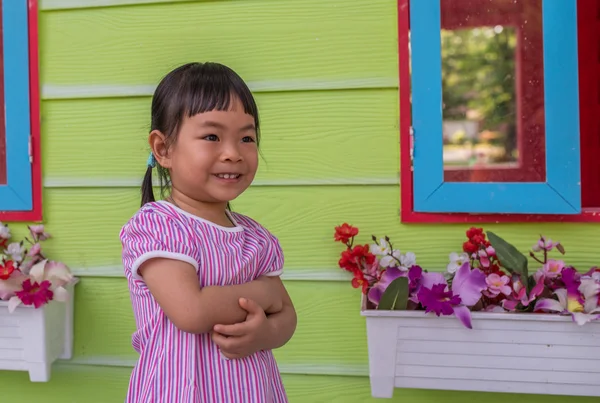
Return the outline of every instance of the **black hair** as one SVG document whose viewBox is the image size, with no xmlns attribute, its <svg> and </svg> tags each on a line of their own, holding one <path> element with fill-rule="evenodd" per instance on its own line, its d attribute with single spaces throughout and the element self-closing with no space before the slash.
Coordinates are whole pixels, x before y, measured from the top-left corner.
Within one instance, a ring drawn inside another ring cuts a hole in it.
<svg viewBox="0 0 600 403">
<path fill-rule="evenodd" d="M 173 70 L 164 77 L 158 85 L 153 95 L 151 109 L 151 124 L 150 131 L 158 130 L 165 136 L 168 147 L 176 141 L 180 126 L 186 116 L 191 117 L 197 114 L 214 110 L 221 111 L 229 110 L 230 105 L 235 97 L 239 98 L 246 114 L 253 116 L 257 137 L 257 146 L 260 139 L 258 109 L 251 91 L 240 76 L 227 66 L 217 63 L 207 62 L 205 63 L 188 63 Z M 141 206 L 147 203 L 155 201 L 152 183 L 152 166 L 148 166 L 141 187 Z M 171 186 L 171 179 L 168 171 L 157 163 L 156 166 L 160 183 L 161 197 L 166 198 L 170 194 Z"/>
</svg>

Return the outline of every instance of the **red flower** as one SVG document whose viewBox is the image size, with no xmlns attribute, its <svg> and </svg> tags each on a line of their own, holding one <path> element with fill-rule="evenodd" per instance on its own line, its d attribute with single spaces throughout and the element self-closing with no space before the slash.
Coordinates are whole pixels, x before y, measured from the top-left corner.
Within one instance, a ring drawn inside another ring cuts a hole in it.
<svg viewBox="0 0 600 403">
<path fill-rule="evenodd" d="M 340 242 L 347 244 L 350 240 L 352 238 L 357 235 L 359 231 L 358 228 L 352 226 L 346 223 L 345 223 L 340 226 L 335 227 L 335 233 L 334 237 L 335 241 Z"/>
<path fill-rule="evenodd" d="M 482 228 L 471 227 L 466 233 L 468 241 L 463 244 L 463 251 L 470 254 L 477 252 L 477 250 L 489 247 L 491 243 L 487 240 Z"/>
<path fill-rule="evenodd" d="M 21 300 L 24 305 L 33 305 L 38 308 L 52 300 L 53 296 L 53 292 L 49 288 L 51 284 L 48 280 L 43 281 L 39 285 L 36 281 L 32 284 L 30 279 L 26 279 L 22 284 L 23 289 L 15 293 L 17 297 Z"/>
<path fill-rule="evenodd" d="M 0 280 L 7 280 L 15 270 L 14 263 L 12 260 L 9 260 L 3 264 L 0 264 Z"/>
<path fill-rule="evenodd" d="M 344 269 L 348 271 L 360 270 L 365 265 L 370 266 L 375 262 L 376 258 L 373 254 L 370 253 L 368 245 L 358 245 L 353 247 L 355 248 L 345 250 L 341 255 L 341 259 L 339 261 L 339 266 Z"/>
<path fill-rule="evenodd" d="M 468 242 L 464 242 L 463 247 L 463 251 L 469 254 L 470 255 L 478 251 L 478 245 L 475 244 L 470 241 L 466 241 Z"/>
<path fill-rule="evenodd" d="M 479 235 L 483 235 L 483 230 L 484 229 L 480 228 L 471 227 L 470 229 L 466 231 L 466 234 L 467 238 L 471 239 L 476 236 Z"/>
<path fill-rule="evenodd" d="M 367 279 L 365 278 L 363 273 L 359 271 L 354 271 L 354 277 L 352 280 L 352 284 L 353 288 L 357 288 L 362 287 L 362 293 L 366 295 L 369 285 Z"/>
</svg>

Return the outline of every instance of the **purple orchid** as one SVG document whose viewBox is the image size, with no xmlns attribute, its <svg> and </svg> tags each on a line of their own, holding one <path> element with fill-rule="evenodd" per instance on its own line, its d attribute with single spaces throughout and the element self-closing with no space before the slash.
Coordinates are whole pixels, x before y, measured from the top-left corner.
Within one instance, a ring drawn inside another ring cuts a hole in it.
<svg viewBox="0 0 600 403">
<path fill-rule="evenodd" d="M 471 329 L 472 327 L 469 307 L 475 305 L 480 299 L 484 290 L 487 289 L 486 276 L 480 269 L 471 269 L 469 263 L 465 262 L 456 273 L 454 277 L 451 289 L 448 289 L 446 282 L 441 273 L 437 273 L 442 277 L 435 279 L 433 275 L 429 277 L 427 282 L 423 281 L 420 289 L 417 295 L 419 301 L 425 308 L 427 312 L 434 312 L 439 316 L 440 314 L 447 315 L 453 314 L 462 322 L 464 326 Z M 435 284 L 429 284 L 430 281 L 435 281 Z"/>
<path fill-rule="evenodd" d="M 461 302 L 459 295 L 453 295 L 452 291 L 446 291 L 448 285 L 444 284 L 435 284 L 431 288 L 422 287 L 418 293 L 418 299 L 425 308 L 425 313 L 434 312 L 438 317 L 441 314 L 446 315 L 450 315 L 454 313 L 453 307 L 458 306 Z"/>
</svg>

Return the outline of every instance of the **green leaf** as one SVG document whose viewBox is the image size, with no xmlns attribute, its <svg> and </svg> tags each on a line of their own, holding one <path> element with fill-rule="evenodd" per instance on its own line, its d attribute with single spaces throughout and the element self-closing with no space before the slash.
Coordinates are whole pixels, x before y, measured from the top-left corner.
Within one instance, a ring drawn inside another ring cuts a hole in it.
<svg viewBox="0 0 600 403">
<path fill-rule="evenodd" d="M 380 310 L 406 310 L 407 306 L 409 291 L 408 279 L 405 277 L 399 277 L 391 282 L 384 292 L 377 309 Z"/>
<path fill-rule="evenodd" d="M 525 287 L 528 287 L 528 262 L 527 257 L 520 252 L 513 246 L 492 232 L 487 230 L 487 235 L 490 242 L 496 253 L 496 255 L 502 266 L 512 273 L 516 273 L 520 275 L 521 281 Z"/>
</svg>

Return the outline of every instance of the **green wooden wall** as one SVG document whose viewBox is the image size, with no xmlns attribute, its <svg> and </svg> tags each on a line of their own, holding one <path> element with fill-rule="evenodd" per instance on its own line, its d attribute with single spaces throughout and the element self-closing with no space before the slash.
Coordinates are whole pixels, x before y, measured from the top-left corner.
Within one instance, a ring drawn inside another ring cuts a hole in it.
<svg viewBox="0 0 600 403">
<path fill-rule="evenodd" d="M 428 269 L 444 269 L 449 252 L 460 249 L 466 225 L 401 225 L 399 218 L 399 175 L 396 0 L 219 0 L 207 1 L 113 0 L 41 0 L 40 23 L 43 131 L 44 217 L 54 239 L 48 242 L 50 257 L 66 261 L 83 279 L 76 290 L 74 359 L 55 365 L 50 383 L 30 384 L 26 372 L 0 372 L 2 401 L 20 398 L 26 401 L 103 403 L 123 401 L 135 353 L 129 344 L 134 325 L 126 283 L 122 275 L 118 231 L 139 206 L 139 181 L 146 165 L 150 96 L 161 75 L 184 61 L 223 61 L 239 72 L 255 91 L 263 119 L 264 159 L 255 185 L 232 206 L 260 221 L 280 237 L 286 256 L 285 281 L 298 310 L 298 331 L 290 343 L 276 353 L 291 402 L 370 402 L 367 357 L 365 325 L 359 314 L 359 291 L 352 289 L 346 276 L 336 267 L 341 246 L 333 242 L 333 227 L 345 220 L 360 227 L 367 241 L 371 233 L 390 235 L 400 249 L 415 251 L 419 262 Z M 563 242 L 574 265 L 598 265 L 598 225 L 521 224 L 493 226 L 495 231 L 527 249 L 541 232 Z M 548 403 L 563 402 L 565 397 L 555 397 L 414 390 L 397 390 L 391 402 L 424 403 L 476 401 Z M 571 398 L 570 403 L 593 402 L 592 398 Z"/>
</svg>

